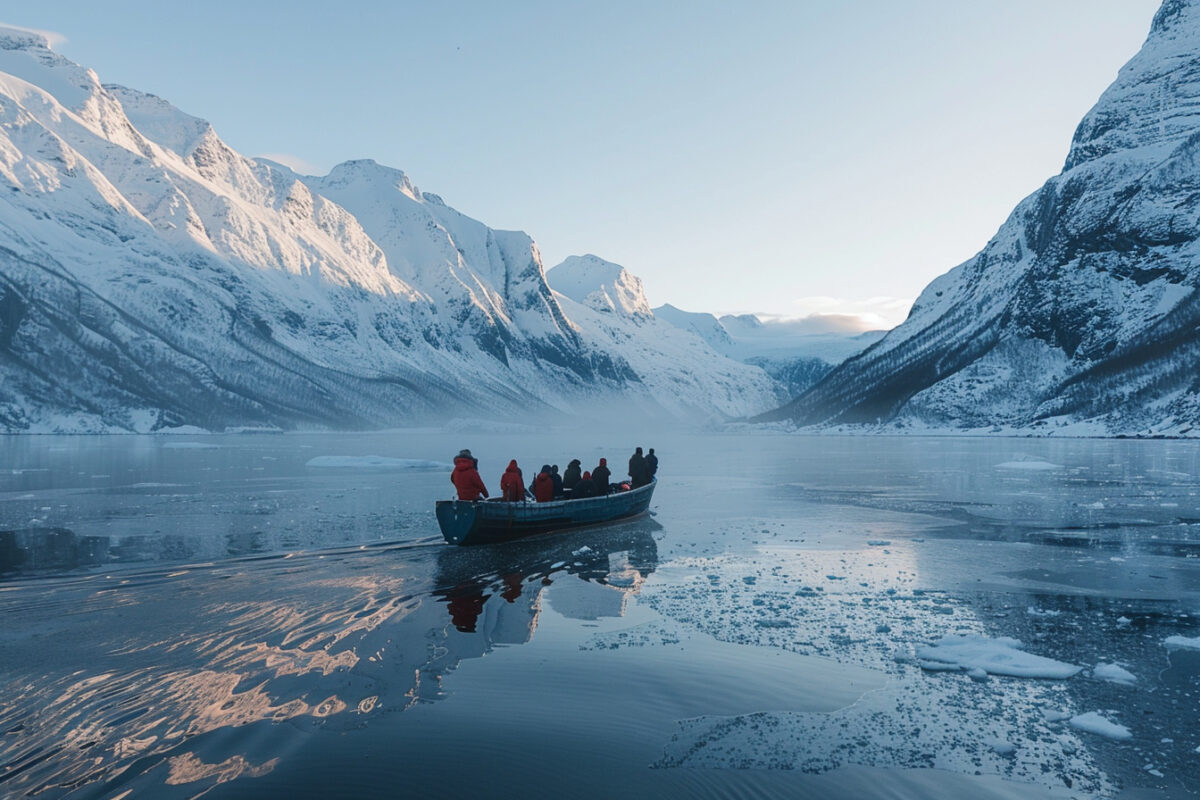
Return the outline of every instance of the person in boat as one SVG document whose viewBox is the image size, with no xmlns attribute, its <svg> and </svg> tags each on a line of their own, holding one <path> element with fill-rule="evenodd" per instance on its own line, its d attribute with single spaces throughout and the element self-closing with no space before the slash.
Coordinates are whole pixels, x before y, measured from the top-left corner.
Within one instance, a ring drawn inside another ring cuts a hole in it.
<svg viewBox="0 0 1200 800">
<path fill-rule="evenodd" d="M 543 465 L 542 469 L 534 479 L 530 486 L 530 491 L 537 502 L 548 502 L 554 500 L 554 483 L 550 465 Z"/>
<path fill-rule="evenodd" d="M 477 461 L 471 454 L 469 450 L 464 449 L 454 458 L 454 469 L 451 474 L 450 479 L 456 488 L 459 500 L 472 501 L 488 497 L 488 492 L 477 470 Z"/>
<path fill-rule="evenodd" d="M 649 482 L 645 474 L 646 469 L 645 464 L 645 459 L 640 445 L 630 458 L 628 466 L 628 473 L 631 479 L 632 488 L 637 488 Z"/>
<path fill-rule="evenodd" d="M 600 458 L 598 466 L 591 471 L 592 479 L 596 486 L 596 494 L 601 496 L 610 493 L 610 484 L 611 472 L 607 466 L 607 462 L 605 458 Z"/>
<path fill-rule="evenodd" d="M 509 464 L 501 478 L 500 484 L 503 500 L 511 502 L 524 500 L 525 490 L 522 472 L 514 458 Z"/>
<path fill-rule="evenodd" d="M 564 484 L 563 479 L 559 472 L 559 468 L 557 464 L 551 466 L 551 476 L 554 488 L 554 497 L 557 499 L 561 499 L 564 494 Z"/>
<path fill-rule="evenodd" d="M 655 449 L 650 447 L 644 461 L 647 483 L 656 476 L 658 465 L 658 460 L 655 454 Z"/>
<path fill-rule="evenodd" d="M 580 499 L 593 497 L 597 496 L 597 488 L 590 472 L 584 472 L 581 478 L 572 491 L 571 495 L 571 499 Z"/>
<path fill-rule="evenodd" d="M 581 463 L 579 459 L 572 459 L 569 463 L 563 476 L 563 486 L 564 490 L 573 490 L 576 485 L 581 478 Z"/>
</svg>

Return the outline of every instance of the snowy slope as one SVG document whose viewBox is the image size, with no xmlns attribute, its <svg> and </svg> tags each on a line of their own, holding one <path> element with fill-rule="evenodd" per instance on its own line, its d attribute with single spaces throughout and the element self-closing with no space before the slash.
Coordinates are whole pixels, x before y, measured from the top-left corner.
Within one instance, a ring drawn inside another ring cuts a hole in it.
<svg viewBox="0 0 1200 800">
<path fill-rule="evenodd" d="M 536 246 L 525 233 L 494 231 L 414 188 L 403 173 L 368 162 L 347 162 L 322 178 L 299 176 L 282 166 L 241 156 L 226 145 L 208 123 L 143 92 L 101 83 L 94 73 L 54 53 L 40 35 L 0 28 L 0 431 L 146 430 L 186 424 L 215 428 L 238 425 L 369 427 L 398 425 L 459 415 L 562 414 L 599 397 L 642 397 L 646 388 L 618 348 L 599 349 L 565 313 L 546 281 Z M 716 414 L 730 399 L 698 385 L 686 406 Z M 748 385 L 737 406 L 760 411 L 771 403 L 758 387 Z"/>
<path fill-rule="evenodd" d="M 1077 430 L 1081 424 L 1093 432 L 1194 434 L 1200 418 L 1200 380 L 1195 366 L 1200 355 L 1200 294 L 1200 49 L 1200 0 L 1166 0 L 1155 17 L 1148 40 L 1078 126 L 1063 171 L 1022 202 L 979 254 L 934 281 L 921 295 L 907 320 L 874 346 L 842 365 L 815 387 L 765 419 L 792 419 L 802 424 L 884 422 L 998 430 Z"/>
<path fill-rule="evenodd" d="M 653 309 L 655 317 L 683 330 L 695 333 L 719 353 L 742 362 L 760 367 L 784 386 L 789 395 L 793 397 L 810 388 L 845 359 L 860 352 L 883 336 L 884 331 L 870 331 L 854 335 L 827 333 L 817 334 L 801 332 L 797 326 L 781 321 L 765 322 L 752 314 L 715 316 L 707 313 L 688 312 L 667 304 Z"/>
<path fill-rule="evenodd" d="M 644 393 L 669 409 L 676 417 L 743 417 L 753 414 L 752 406 L 788 396 L 784 386 L 775 381 L 760 368 L 726 358 L 711 347 L 701 336 L 656 318 L 645 297 L 641 281 L 620 266 L 591 255 L 569 258 L 547 272 L 547 279 L 569 317 L 579 323 L 583 337 L 597 349 L 620 352 L 645 388 Z M 707 397 L 711 407 L 697 406 L 694 397 Z"/>
<path fill-rule="evenodd" d="M 554 268 L 551 284 L 554 290 L 574 300 L 595 310 L 630 317 L 651 317 L 652 312 L 645 296 L 642 281 L 621 266 L 589 254 L 582 256 L 571 256 Z"/>
</svg>

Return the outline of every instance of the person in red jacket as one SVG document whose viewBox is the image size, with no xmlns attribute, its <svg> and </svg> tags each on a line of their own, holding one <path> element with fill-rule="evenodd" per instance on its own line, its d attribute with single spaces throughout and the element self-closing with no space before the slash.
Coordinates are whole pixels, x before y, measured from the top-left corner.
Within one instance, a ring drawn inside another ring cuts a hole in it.
<svg viewBox="0 0 1200 800">
<path fill-rule="evenodd" d="M 475 460 L 469 450 L 463 450 L 454 458 L 454 468 L 449 479 L 456 486 L 459 500 L 470 501 L 488 497 L 488 492 L 478 472 Z"/>
<path fill-rule="evenodd" d="M 554 500 L 554 482 L 550 465 L 544 465 L 542 469 L 535 478 L 531 485 L 531 491 L 537 502 L 546 502 Z"/>
<path fill-rule="evenodd" d="M 525 490 L 522 473 L 514 458 L 509 464 L 501 479 L 500 483 L 503 499 L 507 501 L 519 501 L 524 498 Z"/>
</svg>

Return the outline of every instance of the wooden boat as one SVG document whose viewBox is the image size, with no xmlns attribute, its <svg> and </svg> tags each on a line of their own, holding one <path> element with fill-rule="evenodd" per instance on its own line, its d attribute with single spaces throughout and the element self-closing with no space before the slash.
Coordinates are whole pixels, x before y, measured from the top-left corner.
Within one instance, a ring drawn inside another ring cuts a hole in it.
<svg viewBox="0 0 1200 800">
<path fill-rule="evenodd" d="M 609 522 L 639 515 L 647 511 L 657 481 L 653 478 L 650 483 L 636 489 L 615 492 L 602 496 L 572 500 L 562 500 L 539 503 L 531 501 L 508 502 L 495 500 L 479 501 L 444 500 L 436 502 L 436 517 L 447 543 L 462 545 L 489 544 L 540 534 Z"/>
</svg>

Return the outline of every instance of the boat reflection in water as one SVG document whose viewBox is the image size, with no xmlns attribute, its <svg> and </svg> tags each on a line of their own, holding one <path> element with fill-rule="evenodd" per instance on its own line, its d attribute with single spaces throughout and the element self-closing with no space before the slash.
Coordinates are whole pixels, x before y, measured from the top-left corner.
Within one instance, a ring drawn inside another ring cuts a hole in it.
<svg viewBox="0 0 1200 800">
<path fill-rule="evenodd" d="M 439 553 L 437 586 L 434 596 L 445 603 L 453 628 L 461 633 L 481 633 L 481 655 L 493 644 L 519 644 L 530 640 L 536 627 L 543 589 L 559 578 L 573 576 L 585 584 L 556 594 L 556 610 L 571 618 L 584 619 L 622 615 L 630 595 L 636 593 L 657 565 L 657 548 L 651 533 L 661 527 L 651 520 L 640 520 L 621 525 L 583 530 L 559 536 L 528 539 L 480 549 L 447 549 Z"/>
</svg>

